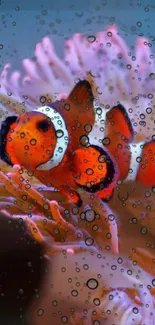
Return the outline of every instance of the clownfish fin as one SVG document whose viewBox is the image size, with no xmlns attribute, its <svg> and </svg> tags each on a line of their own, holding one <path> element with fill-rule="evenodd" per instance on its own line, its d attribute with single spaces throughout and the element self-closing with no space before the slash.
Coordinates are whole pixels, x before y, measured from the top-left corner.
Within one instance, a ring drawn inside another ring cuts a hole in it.
<svg viewBox="0 0 155 325">
<path fill-rule="evenodd" d="M 90 193 L 97 193 L 100 198 L 105 199 L 112 195 L 112 190 L 115 186 L 119 176 L 115 164 L 111 158 L 106 151 L 97 146 L 91 145 L 89 147 L 85 147 L 77 149 L 74 153 L 72 160 L 72 174 L 76 184 L 79 188 L 83 188 L 86 191 Z"/>
<path fill-rule="evenodd" d="M 18 119 L 18 117 L 16 116 L 9 116 L 3 121 L 1 125 L 0 136 L 0 158 L 8 164 L 12 166 L 15 164 L 18 164 L 18 162 L 15 156 L 11 146 L 11 134 L 15 128 L 16 127 L 16 123 Z"/>
<path fill-rule="evenodd" d="M 141 157 L 137 157 L 137 159 L 139 163 L 139 167 L 137 172 L 136 179 L 137 181 L 142 183 L 148 186 L 155 186 L 155 141 L 151 141 L 147 143 L 146 143 L 143 145 L 141 145 L 142 151 Z"/>
<path fill-rule="evenodd" d="M 76 150 L 81 144 L 81 137 L 86 136 L 90 133 L 94 125 L 95 121 L 94 98 L 91 86 L 89 82 L 85 80 L 82 80 L 77 83 L 69 95 L 67 99 L 57 102 L 51 104 L 53 108 L 55 108 L 63 117 L 65 121 L 69 131 L 70 137 L 70 143 L 72 150 Z"/>
<path fill-rule="evenodd" d="M 86 80 L 80 80 L 75 86 L 71 92 L 68 98 L 68 100 L 69 100 L 76 105 L 81 105 L 81 104 L 85 103 L 86 105 L 93 102 L 94 98 L 92 90 L 90 83 Z"/>
<path fill-rule="evenodd" d="M 107 112 L 106 116 L 105 129 L 105 136 L 102 142 L 104 146 L 108 147 L 107 148 L 111 153 L 115 159 L 119 167 L 120 171 L 120 179 L 124 179 L 127 177 L 130 164 L 131 155 L 129 143 L 132 141 L 133 137 L 133 128 L 127 113 L 125 109 L 122 105 L 119 104 L 111 109 L 111 110 Z"/>
</svg>

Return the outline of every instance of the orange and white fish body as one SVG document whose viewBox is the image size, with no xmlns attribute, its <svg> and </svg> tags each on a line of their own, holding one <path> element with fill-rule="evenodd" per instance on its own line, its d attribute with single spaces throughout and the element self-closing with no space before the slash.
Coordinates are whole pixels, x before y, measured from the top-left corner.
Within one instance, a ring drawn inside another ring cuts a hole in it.
<svg viewBox="0 0 155 325">
<path fill-rule="evenodd" d="M 117 167 L 110 153 L 101 146 L 97 146 L 89 143 L 89 138 L 88 136 L 92 129 L 95 121 L 95 114 L 93 105 L 94 99 L 90 84 L 86 81 L 80 81 L 74 88 L 67 99 L 62 101 L 53 103 L 49 106 L 42 106 L 17 118 L 11 117 L 9 121 L 9 126 L 6 131 L 5 124 L 2 131 L 3 135 L 2 158 L 13 165 L 18 164 L 30 171 L 45 185 L 59 189 L 66 197 L 79 205 L 83 202 L 76 189 L 82 188 L 91 193 L 98 193 L 102 198 L 106 198 L 110 196 L 118 178 L 118 172 Z"/>
<path fill-rule="evenodd" d="M 95 145 L 89 141 L 89 133 L 91 132 L 95 122 L 94 98 L 90 84 L 86 81 L 80 81 L 74 88 L 67 99 L 44 106 L 38 108 L 19 117 L 10 117 L 4 124 L 2 128 L 1 158 L 13 165 L 18 164 L 30 171 L 45 185 L 59 189 L 63 194 L 75 204 L 80 205 L 82 201 L 77 189 L 81 188 L 90 193 L 96 193 L 100 198 L 105 199 L 110 198 L 118 180 L 127 178 L 131 171 L 131 165 L 133 161 L 133 154 L 131 148 L 131 143 L 134 137 L 132 126 L 127 113 L 121 105 L 118 105 L 106 113 L 104 138 L 101 145 Z M 134 170 L 137 179 L 145 183 L 150 175 L 148 165 L 144 172 L 142 166 Z M 149 166 L 155 167 L 151 157 L 149 146 L 153 146 L 153 152 L 155 152 L 154 142 L 150 144 L 146 144 L 142 156 L 143 161 L 147 151 L 147 156 L 149 160 Z"/>
</svg>

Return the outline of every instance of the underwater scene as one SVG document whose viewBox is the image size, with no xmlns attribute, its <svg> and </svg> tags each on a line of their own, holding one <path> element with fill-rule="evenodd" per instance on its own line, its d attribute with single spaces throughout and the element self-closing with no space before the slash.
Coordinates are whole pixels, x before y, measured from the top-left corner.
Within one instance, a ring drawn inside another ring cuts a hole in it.
<svg viewBox="0 0 155 325">
<path fill-rule="evenodd" d="M 0 2 L 1 13 L 0 78 L 0 270 L 0 320 L 2 324 L 51 325 L 61 324 L 76 325 L 155 325 L 155 78 L 154 35 L 152 30 L 155 5 L 141 1 L 125 3 L 120 1 L 75 2 L 41 3 L 4 2 Z"/>
</svg>

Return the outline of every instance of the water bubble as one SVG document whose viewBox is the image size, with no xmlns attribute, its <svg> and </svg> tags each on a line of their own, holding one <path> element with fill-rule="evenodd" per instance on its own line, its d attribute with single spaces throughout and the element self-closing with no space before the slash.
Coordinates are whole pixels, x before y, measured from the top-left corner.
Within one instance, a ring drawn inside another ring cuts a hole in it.
<svg viewBox="0 0 155 325">
<path fill-rule="evenodd" d="M 93 302 L 94 304 L 94 305 L 98 306 L 102 303 L 101 302 L 99 298 L 94 298 Z"/>
<path fill-rule="evenodd" d="M 150 77 L 151 80 L 155 80 L 155 73 L 150 73 L 149 77 Z"/>
<path fill-rule="evenodd" d="M 142 158 L 141 157 L 137 157 L 136 160 L 139 164 L 142 160 Z"/>
<path fill-rule="evenodd" d="M 85 244 L 88 246 L 92 246 L 94 243 L 94 239 L 90 237 L 89 237 L 85 239 Z"/>
<path fill-rule="evenodd" d="M 117 266 L 116 265 L 112 265 L 111 268 L 114 272 L 117 268 Z"/>
<path fill-rule="evenodd" d="M 57 130 L 56 133 L 56 137 L 58 138 L 62 138 L 64 136 L 64 132 L 61 130 Z"/>
<path fill-rule="evenodd" d="M 53 300 L 52 303 L 52 304 L 55 308 L 58 304 L 57 300 Z"/>
<path fill-rule="evenodd" d="M 135 218 L 132 218 L 132 222 L 133 224 L 137 224 L 137 218 L 133 217 Z"/>
<path fill-rule="evenodd" d="M 78 207 L 73 207 L 72 209 L 72 213 L 75 215 L 79 214 L 79 211 Z"/>
<path fill-rule="evenodd" d="M 122 264 L 123 262 L 123 260 L 120 256 L 117 260 L 118 264 Z"/>
<path fill-rule="evenodd" d="M 133 309 L 133 313 L 136 314 L 138 314 L 139 311 L 137 307 L 134 307 Z"/>
<path fill-rule="evenodd" d="M 88 280 L 86 284 L 89 289 L 93 290 L 97 288 L 99 284 L 97 280 L 93 278 L 92 278 Z"/>
<path fill-rule="evenodd" d="M 92 168 L 88 168 L 86 171 L 87 175 L 93 175 L 94 174 L 94 170 Z"/>
<path fill-rule="evenodd" d="M 101 163 L 105 163 L 106 162 L 106 158 L 105 155 L 101 154 L 103 155 L 101 155 L 98 157 L 98 161 Z"/>
<path fill-rule="evenodd" d="M 145 114 L 140 114 L 140 118 L 143 119 L 145 119 L 146 115 L 145 117 Z"/>
<path fill-rule="evenodd" d="M 106 137 L 102 140 L 102 144 L 106 146 L 110 144 L 111 140 L 110 142 L 110 138 Z"/>
<path fill-rule="evenodd" d="M 84 270 L 88 270 L 89 269 L 89 265 L 88 264 L 84 264 L 83 266 Z"/>
<path fill-rule="evenodd" d="M 109 240 L 111 237 L 111 233 L 108 232 L 107 234 L 106 232 L 106 236 Z"/>
<path fill-rule="evenodd" d="M 147 115 L 148 114 L 151 114 L 152 112 L 152 108 L 150 107 L 149 106 L 146 110 Z"/>
<path fill-rule="evenodd" d="M 152 192 L 155 193 L 155 185 L 153 185 L 152 188 Z"/>
<path fill-rule="evenodd" d="M 109 42 L 107 42 L 106 46 L 109 47 L 111 47 L 111 43 Z"/>
<path fill-rule="evenodd" d="M 100 321 L 98 320 L 94 320 L 93 323 L 93 325 L 100 325 Z"/>
<path fill-rule="evenodd" d="M 44 310 L 40 308 L 39 310 L 38 308 L 37 314 L 38 316 L 42 316 L 44 314 Z"/>
<path fill-rule="evenodd" d="M 21 138 L 24 138 L 25 137 L 25 133 L 23 132 L 21 132 L 20 135 Z"/>
<path fill-rule="evenodd" d="M 149 99 L 152 99 L 153 98 L 153 94 L 151 93 L 149 93 L 148 96 Z"/>
<path fill-rule="evenodd" d="M 66 324 L 68 322 L 68 318 L 66 316 L 62 316 L 61 321 Z"/>
<path fill-rule="evenodd" d="M 86 211 L 85 214 L 85 219 L 89 222 L 91 222 L 95 220 L 95 212 L 91 209 L 90 209 Z"/>
<path fill-rule="evenodd" d="M 112 37 L 112 32 L 108 31 L 110 32 L 107 32 L 107 36 L 110 37 Z"/>
<path fill-rule="evenodd" d="M 145 197 L 150 197 L 151 195 L 150 191 L 146 191 L 145 193 Z"/>
<path fill-rule="evenodd" d="M 83 146 L 85 146 L 89 144 L 89 139 L 87 135 L 82 135 L 80 138 L 80 144 Z"/>
<path fill-rule="evenodd" d="M 128 70 L 129 68 L 129 71 L 132 67 L 131 64 L 127 64 L 126 66 Z"/>
<path fill-rule="evenodd" d="M 63 152 L 63 148 L 61 147 L 59 147 L 58 150 L 59 153 L 62 153 Z"/>
<path fill-rule="evenodd" d="M 22 294 L 24 293 L 24 290 L 23 289 L 19 289 L 19 293 Z"/>
<path fill-rule="evenodd" d="M 109 300 L 113 300 L 114 297 L 111 293 L 109 296 Z"/>
<path fill-rule="evenodd" d="M 70 104 L 66 103 L 64 105 L 64 109 L 68 111 L 70 110 Z"/>
<path fill-rule="evenodd" d="M 89 35 L 91 36 L 87 36 L 89 37 L 87 38 L 90 43 L 91 43 L 95 42 L 96 38 L 94 35 Z"/>
<path fill-rule="evenodd" d="M 41 96 L 40 99 L 40 103 L 43 104 L 45 103 L 47 99 L 46 98 L 45 96 Z"/>
<path fill-rule="evenodd" d="M 91 124 L 87 124 L 84 126 L 84 130 L 88 133 L 91 132 L 92 128 L 92 125 Z"/>
<path fill-rule="evenodd" d="M 22 198 L 25 202 L 27 199 L 27 195 L 22 195 Z"/>
<path fill-rule="evenodd" d="M 93 231 L 97 231 L 99 228 L 99 226 L 97 225 L 93 225 L 92 229 Z"/>
<path fill-rule="evenodd" d="M 148 230 L 146 226 L 143 227 L 142 226 L 140 231 L 142 235 L 143 235 L 147 234 Z"/>
<path fill-rule="evenodd" d="M 115 216 L 112 214 L 111 213 L 108 217 L 108 218 L 110 221 L 114 221 L 115 220 Z"/>
<path fill-rule="evenodd" d="M 0 44 L 0 50 L 3 49 L 4 45 L 3 47 L 3 44 Z"/>
<path fill-rule="evenodd" d="M 127 272 L 128 275 L 132 275 L 132 270 L 128 269 Z"/>
<path fill-rule="evenodd" d="M 23 220 L 24 219 L 20 218 L 19 217 L 18 222 L 20 225 L 23 224 Z"/>
<path fill-rule="evenodd" d="M 50 208 L 49 204 L 48 203 L 44 203 L 43 207 L 45 210 L 49 210 Z"/>
<path fill-rule="evenodd" d="M 77 297 L 78 295 L 78 291 L 76 290 L 72 290 L 71 293 L 73 297 Z"/>
<path fill-rule="evenodd" d="M 141 27 L 142 26 L 142 22 L 138 21 L 137 24 L 138 27 Z"/>
<path fill-rule="evenodd" d="M 25 187 L 27 190 L 31 188 L 31 184 L 26 184 Z"/>
<path fill-rule="evenodd" d="M 33 146 L 35 146 L 37 142 L 38 141 L 34 138 L 33 138 L 30 140 L 30 144 Z"/>
<path fill-rule="evenodd" d="M 102 110 L 99 106 L 97 109 L 96 107 L 96 113 L 97 115 L 101 115 L 102 114 Z"/>
</svg>

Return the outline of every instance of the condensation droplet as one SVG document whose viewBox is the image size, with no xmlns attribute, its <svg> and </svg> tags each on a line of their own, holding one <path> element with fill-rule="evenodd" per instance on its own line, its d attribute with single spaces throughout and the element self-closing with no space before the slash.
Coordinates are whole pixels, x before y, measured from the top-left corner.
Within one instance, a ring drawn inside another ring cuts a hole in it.
<svg viewBox="0 0 155 325">
<path fill-rule="evenodd" d="M 97 280 L 93 278 L 92 278 L 88 280 L 86 284 L 89 289 L 94 290 L 98 287 L 99 284 Z"/>
<path fill-rule="evenodd" d="M 40 308 L 39 310 L 38 308 L 37 314 L 38 316 L 42 316 L 44 314 L 44 310 Z"/>
<path fill-rule="evenodd" d="M 87 38 L 90 43 L 91 43 L 95 42 L 96 38 L 94 35 L 89 35 L 91 36 L 87 36 L 89 37 Z"/>
</svg>

